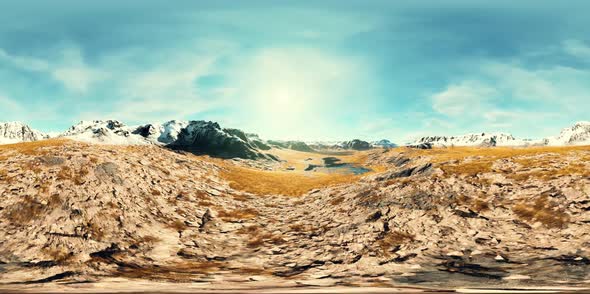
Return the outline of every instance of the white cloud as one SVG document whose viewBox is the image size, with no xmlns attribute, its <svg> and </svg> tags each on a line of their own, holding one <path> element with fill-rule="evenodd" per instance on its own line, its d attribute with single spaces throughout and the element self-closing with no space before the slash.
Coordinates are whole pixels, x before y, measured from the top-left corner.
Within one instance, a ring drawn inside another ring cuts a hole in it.
<svg viewBox="0 0 590 294">
<path fill-rule="evenodd" d="M 495 89 L 481 82 L 471 80 L 467 80 L 457 84 L 450 85 L 443 91 L 432 96 L 432 106 L 435 111 L 448 116 L 466 115 L 471 113 L 475 113 L 482 110 L 482 108 L 498 93 Z"/>
<path fill-rule="evenodd" d="M 590 58 L 590 46 L 587 45 L 583 42 L 579 40 L 567 40 L 563 42 L 563 47 L 565 52 L 573 56 L 581 58 L 588 59 Z"/>
<path fill-rule="evenodd" d="M 576 118 L 586 119 L 590 103 L 590 71 L 558 66 L 533 69 L 529 69 L 514 63 L 500 63 L 484 62 L 479 65 L 480 70 L 471 76 L 476 77 L 449 85 L 444 91 L 431 96 L 432 108 L 439 113 L 447 115 L 463 130 L 476 131 L 517 131 L 526 136 L 546 136 L 545 129 L 538 129 L 540 119 L 546 124 L 550 121 L 560 123 L 567 122 Z"/>
<path fill-rule="evenodd" d="M 85 63 L 80 50 L 76 47 L 64 47 L 52 58 L 47 60 L 28 56 L 21 56 L 10 54 L 0 48 L 0 60 L 8 63 L 23 70 L 35 72 L 42 72 L 47 74 L 57 81 L 63 84 L 66 89 L 76 93 L 86 93 L 91 85 L 93 83 L 101 79 L 105 75 L 97 69 L 92 68 Z"/>
<path fill-rule="evenodd" d="M 188 118 L 194 114 L 201 113 L 227 104 L 225 98 L 233 92 L 231 88 L 199 89 L 196 81 L 200 78 L 212 74 L 215 70 L 215 62 L 226 53 L 224 48 L 233 47 L 228 44 L 216 42 L 203 42 L 190 50 L 183 52 L 178 52 L 165 61 L 152 66 L 147 71 L 144 67 L 138 68 L 126 61 L 129 57 L 127 53 L 107 58 L 103 65 L 102 70 L 114 73 L 111 79 L 114 94 L 121 98 L 114 102 L 110 101 L 109 109 L 99 114 L 95 113 L 85 113 L 80 115 L 82 119 L 98 117 L 107 118 L 114 118 L 129 121 L 161 121 L 169 119 L 181 119 Z M 145 54 L 145 52 L 136 52 L 133 54 Z"/>
<path fill-rule="evenodd" d="M 18 56 L 12 55 L 8 53 L 4 50 L 0 48 L 0 60 L 8 63 L 19 68 L 30 71 L 47 71 L 49 68 L 49 63 L 44 60 L 31 57 Z"/>
<path fill-rule="evenodd" d="M 16 112 L 20 112 L 22 109 L 21 105 L 14 100 L 5 95 L 4 95 L 0 93 L 0 110 L 2 110 L 1 114 L 2 114 L 3 117 L 9 116 L 13 113 Z"/>
<path fill-rule="evenodd" d="M 78 93 L 86 93 L 91 85 L 93 83 L 103 78 L 105 74 L 98 70 L 90 67 L 86 63 L 79 48 L 76 47 L 64 48 L 61 53 L 62 57 L 61 62 L 54 65 L 50 71 L 53 78 L 63 83 L 64 86 L 70 91 Z"/>
</svg>

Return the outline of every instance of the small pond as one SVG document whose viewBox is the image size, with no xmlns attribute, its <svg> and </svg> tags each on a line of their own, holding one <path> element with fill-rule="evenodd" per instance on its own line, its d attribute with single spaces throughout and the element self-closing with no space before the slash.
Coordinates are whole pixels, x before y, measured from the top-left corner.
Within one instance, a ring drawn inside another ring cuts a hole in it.
<svg viewBox="0 0 590 294">
<path fill-rule="evenodd" d="M 353 174 L 358 175 L 366 173 L 372 170 L 359 165 L 354 164 L 341 162 L 340 158 L 332 157 L 323 157 L 324 165 L 316 165 L 310 164 L 304 171 L 319 171 L 327 173 L 332 173 Z"/>
</svg>

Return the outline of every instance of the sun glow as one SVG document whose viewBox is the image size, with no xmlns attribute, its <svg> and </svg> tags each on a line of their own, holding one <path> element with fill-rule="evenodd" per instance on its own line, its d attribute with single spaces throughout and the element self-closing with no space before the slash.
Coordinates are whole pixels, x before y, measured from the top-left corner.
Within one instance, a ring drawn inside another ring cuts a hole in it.
<svg viewBox="0 0 590 294">
<path fill-rule="evenodd" d="M 363 71 L 354 59 L 339 57 L 319 50 L 303 49 L 269 49 L 262 51 L 242 66 L 242 70 L 236 76 L 236 93 L 242 102 L 240 112 L 248 114 L 246 125 L 255 130 L 261 130 L 262 135 L 278 138 L 287 136 L 291 139 L 308 139 L 312 137 L 321 137 L 329 128 L 333 134 L 337 129 L 334 118 L 345 107 L 349 107 L 349 103 L 344 103 L 347 96 L 355 89 L 354 85 L 359 75 Z"/>
</svg>

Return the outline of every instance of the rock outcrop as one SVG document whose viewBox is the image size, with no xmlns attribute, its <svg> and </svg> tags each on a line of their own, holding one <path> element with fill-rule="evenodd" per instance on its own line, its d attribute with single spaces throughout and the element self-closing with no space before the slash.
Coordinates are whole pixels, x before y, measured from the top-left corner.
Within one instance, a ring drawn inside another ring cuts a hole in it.
<svg viewBox="0 0 590 294">
<path fill-rule="evenodd" d="M 182 150 L 202 154 L 207 154 L 218 157 L 229 158 L 237 157 L 247 159 L 251 159 L 268 158 L 264 154 L 260 152 L 254 144 L 253 145 L 243 131 L 235 129 L 222 129 L 218 123 L 203 121 L 189 121 L 187 126 L 180 131 L 178 138 L 167 146 L 176 150 Z"/>
</svg>

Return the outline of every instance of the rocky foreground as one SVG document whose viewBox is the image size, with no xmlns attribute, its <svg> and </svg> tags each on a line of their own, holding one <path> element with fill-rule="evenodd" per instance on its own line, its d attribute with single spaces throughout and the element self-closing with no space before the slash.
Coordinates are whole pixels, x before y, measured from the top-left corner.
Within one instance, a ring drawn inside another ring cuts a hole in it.
<svg viewBox="0 0 590 294">
<path fill-rule="evenodd" d="M 362 164 L 375 170 L 363 176 L 322 175 L 293 171 L 299 177 L 339 177 L 337 182 L 320 181 L 301 195 L 281 195 L 269 187 L 291 183 L 285 172 L 260 170 L 246 161 L 212 159 L 154 146 L 123 146 L 91 145 L 62 140 L 50 140 L 0 147 L 0 290 L 32 290 L 49 289 L 87 291 L 108 288 L 151 290 L 170 290 L 168 282 L 191 291 L 209 289 L 260 289 L 294 287 L 367 287 L 385 289 L 397 287 L 446 289 L 465 288 L 590 287 L 590 147 L 460 148 L 421 150 L 402 148 L 370 150 L 359 153 Z M 260 173 L 260 177 L 239 177 L 244 170 Z"/>
</svg>

